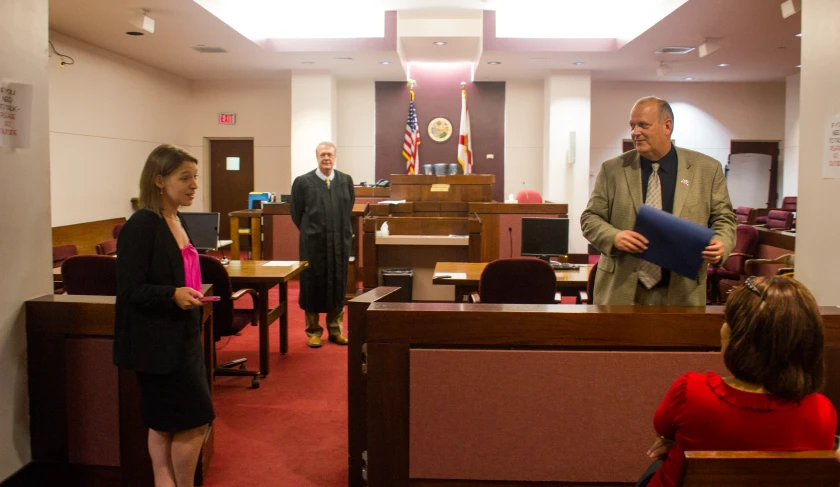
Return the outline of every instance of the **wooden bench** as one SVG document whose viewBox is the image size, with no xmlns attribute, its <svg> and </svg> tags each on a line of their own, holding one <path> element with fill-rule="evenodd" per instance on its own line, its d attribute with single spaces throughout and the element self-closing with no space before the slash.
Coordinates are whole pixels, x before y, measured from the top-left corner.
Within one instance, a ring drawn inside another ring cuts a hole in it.
<svg viewBox="0 0 840 487">
<path fill-rule="evenodd" d="M 840 484 L 840 463 L 836 460 L 834 451 L 770 452 L 762 451 L 688 451 L 684 453 L 685 460 L 681 487 L 750 487 L 754 486 L 769 487 L 836 487 Z"/>
</svg>

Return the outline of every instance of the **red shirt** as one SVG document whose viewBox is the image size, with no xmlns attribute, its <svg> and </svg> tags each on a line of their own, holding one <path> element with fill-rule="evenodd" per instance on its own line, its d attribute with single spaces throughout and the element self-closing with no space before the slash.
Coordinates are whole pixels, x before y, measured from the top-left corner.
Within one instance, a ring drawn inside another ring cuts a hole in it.
<svg viewBox="0 0 840 487">
<path fill-rule="evenodd" d="M 676 440 L 662 466 L 651 479 L 648 487 L 676 487 L 682 468 L 684 451 L 724 450 L 743 451 L 774 451 L 833 450 L 837 424 L 837 415 L 834 407 L 826 397 L 817 393 L 807 395 L 799 401 L 788 401 L 769 394 L 743 392 L 725 384 L 720 376 L 712 372 L 704 374 L 689 372 L 674 382 L 656 412 L 654 419 L 654 428 L 659 435 Z"/>
</svg>

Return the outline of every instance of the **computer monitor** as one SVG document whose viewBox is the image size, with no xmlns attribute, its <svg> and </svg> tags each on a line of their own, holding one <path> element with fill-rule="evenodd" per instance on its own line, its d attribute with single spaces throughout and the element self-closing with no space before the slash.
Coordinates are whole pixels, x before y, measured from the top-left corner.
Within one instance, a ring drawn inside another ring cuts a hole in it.
<svg viewBox="0 0 840 487">
<path fill-rule="evenodd" d="M 189 230 L 189 235 L 196 249 L 201 250 L 207 250 L 216 249 L 218 245 L 218 231 L 220 220 L 220 212 L 182 212 L 180 214 Z"/>
<path fill-rule="evenodd" d="M 538 257 L 547 261 L 552 256 L 562 256 L 568 254 L 569 222 L 568 218 L 522 218 L 521 247 L 521 255 Z"/>
</svg>

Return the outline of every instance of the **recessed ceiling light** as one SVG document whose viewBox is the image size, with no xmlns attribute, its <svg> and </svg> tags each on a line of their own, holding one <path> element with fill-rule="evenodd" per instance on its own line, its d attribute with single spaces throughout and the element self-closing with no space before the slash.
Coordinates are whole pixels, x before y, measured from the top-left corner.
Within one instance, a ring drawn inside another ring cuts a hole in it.
<svg viewBox="0 0 840 487">
<path fill-rule="evenodd" d="M 584 65 L 587 63 L 582 61 L 572 62 L 573 65 L 578 66 Z"/>
<path fill-rule="evenodd" d="M 310 61 L 304 61 L 302 62 L 301 63 L 301 64 L 308 65 L 316 64 L 314 62 Z"/>
<path fill-rule="evenodd" d="M 795 35 L 796 37 L 800 37 L 800 38 L 802 37 L 802 33 L 801 32 Z"/>
<path fill-rule="evenodd" d="M 687 81 L 691 81 L 696 79 L 693 77 L 684 77 L 683 80 Z"/>
<path fill-rule="evenodd" d="M 716 66 L 720 67 L 729 67 L 732 65 L 729 63 L 721 63 Z"/>
<path fill-rule="evenodd" d="M 125 34 L 132 36 L 141 36 L 145 34 L 143 32 L 133 31 L 129 31 Z"/>
<path fill-rule="evenodd" d="M 380 61 L 379 64 L 385 65 L 389 65 L 393 63 L 390 61 Z"/>
<path fill-rule="evenodd" d="M 801 68 L 801 64 L 798 64 L 794 66 L 797 68 Z"/>
<path fill-rule="evenodd" d="M 448 43 L 444 41 L 437 41 L 432 43 L 436 46 L 444 46 Z"/>
<path fill-rule="evenodd" d="M 490 65 L 498 65 L 502 64 L 501 62 L 497 61 L 490 61 L 486 63 Z"/>
</svg>

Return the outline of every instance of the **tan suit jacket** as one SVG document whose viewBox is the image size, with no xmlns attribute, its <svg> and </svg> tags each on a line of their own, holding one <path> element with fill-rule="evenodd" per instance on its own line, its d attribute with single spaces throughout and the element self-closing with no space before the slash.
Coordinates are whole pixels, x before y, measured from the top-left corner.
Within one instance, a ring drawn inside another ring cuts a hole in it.
<svg viewBox="0 0 840 487">
<path fill-rule="evenodd" d="M 635 149 L 603 163 L 588 204 L 581 217 L 581 226 L 584 237 L 602 253 L 597 270 L 594 293 L 594 305 L 633 305 L 637 287 L 639 259 L 633 254 L 619 251 L 614 248 L 615 235 L 621 231 L 633 229 L 638 211 L 643 202 L 640 159 Z M 715 232 L 714 238 L 724 242 L 724 254 L 720 262 L 725 261 L 734 245 L 736 233 L 736 218 L 733 212 L 722 167 L 715 159 L 694 151 L 677 148 L 678 167 L 673 214 L 682 218 L 710 228 Z M 706 300 L 705 287 L 707 266 L 704 262 L 695 278 L 690 279 L 672 272 L 668 292 L 669 305 L 690 306 L 705 306 Z"/>
</svg>

